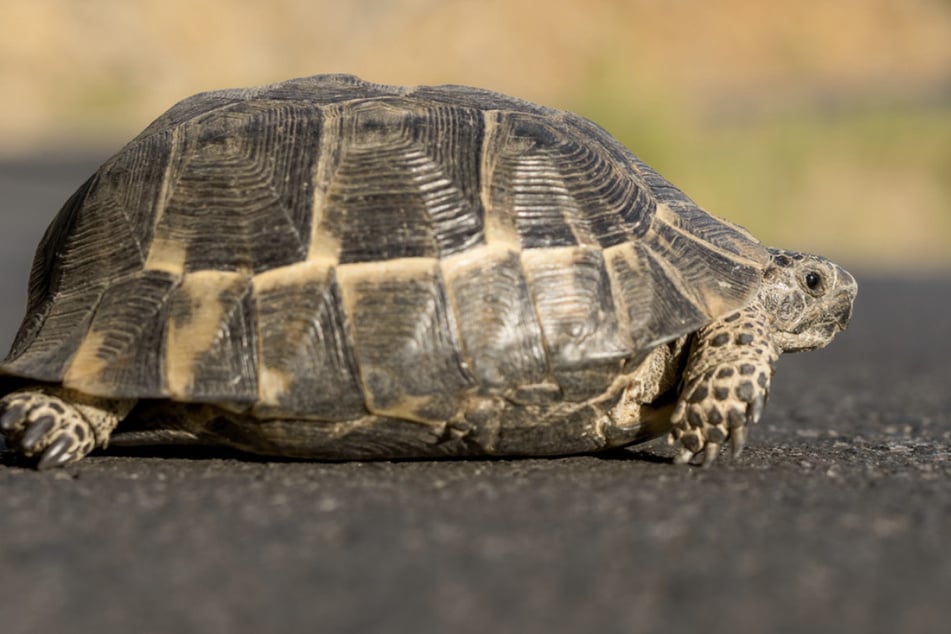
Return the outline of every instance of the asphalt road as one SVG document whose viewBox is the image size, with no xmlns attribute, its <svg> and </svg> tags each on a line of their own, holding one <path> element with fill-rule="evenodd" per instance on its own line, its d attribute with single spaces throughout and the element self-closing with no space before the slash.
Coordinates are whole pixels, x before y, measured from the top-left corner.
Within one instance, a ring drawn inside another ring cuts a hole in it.
<svg viewBox="0 0 951 634">
<path fill-rule="evenodd" d="M 599 457 L 529 460 L 326 464 L 260 461 L 209 451 L 156 450 L 99 455 L 62 470 L 37 474 L 9 454 L 0 454 L 0 629 L 5 634 L 60 631 L 141 632 L 402 632 L 947 632 L 951 616 L 951 487 L 951 280 L 868 280 L 859 273 L 860 292 L 852 327 L 827 350 L 781 359 L 769 407 L 738 462 L 725 457 L 711 469 L 675 468 L 663 442 Z M 96 162 L 0 164 L 0 343 L 6 348 L 20 317 L 31 250 L 50 216 Z"/>
</svg>

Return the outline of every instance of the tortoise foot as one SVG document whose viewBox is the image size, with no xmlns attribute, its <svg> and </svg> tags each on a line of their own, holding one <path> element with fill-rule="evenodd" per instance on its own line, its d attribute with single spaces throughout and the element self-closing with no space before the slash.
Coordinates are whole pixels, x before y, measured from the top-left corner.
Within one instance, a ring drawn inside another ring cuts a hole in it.
<svg viewBox="0 0 951 634">
<path fill-rule="evenodd" d="M 672 427 L 669 438 L 669 442 L 679 442 L 682 450 L 673 460 L 681 464 L 698 462 L 704 466 L 709 466 L 716 459 L 725 443 L 729 440 L 733 457 L 739 457 L 745 445 L 748 425 L 758 422 L 762 414 L 767 395 L 769 366 L 757 367 L 749 363 L 743 363 L 737 369 L 726 365 L 714 368 L 698 376 L 686 386 L 671 418 Z M 765 370 L 757 373 L 763 379 L 758 381 L 754 375 L 757 370 Z"/>
<path fill-rule="evenodd" d="M 39 457 L 38 468 L 48 468 L 64 465 L 81 459 L 97 447 L 105 447 L 113 430 L 121 419 L 132 409 L 137 401 L 130 399 L 108 399 L 86 395 L 66 388 L 51 386 L 38 386 L 9 393 L 0 400 L 0 431 L 4 436 L 8 447 L 29 457 Z"/>
<path fill-rule="evenodd" d="M 93 427 L 71 403 L 55 395 L 32 390 L 11 393 L 0 400 L 0 431 L 5 435 L 7 445 L 25 455 L 32 457 L 39 456 L 38 468 L 48 468 L 63 465 L 78 460 L 88 454 L 96 446 L 96 436 Z"/>
</svg>

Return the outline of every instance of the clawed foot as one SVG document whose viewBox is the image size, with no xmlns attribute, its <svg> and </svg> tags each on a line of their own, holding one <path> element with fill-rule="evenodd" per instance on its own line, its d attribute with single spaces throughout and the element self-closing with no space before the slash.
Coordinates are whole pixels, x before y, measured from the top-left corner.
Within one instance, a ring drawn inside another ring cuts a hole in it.
<svg viewBox="0 0 951 634">
<path fill-rule="evenodd" d="M 68 402 L 54 395 L 35 391 L 24 391 L 9 394 L 0 400 L 0 431 L 5 436 L 8 446 L 27 456 L 39 456 L 38 468 L 42 469 L 60 466 L 78 460 L 88 454 L 96 446 L 96 439 L 91 424 Z"/>
<path fill-rule="evenodd" d="M 675 464 L 699 463 L 708 467 L 717 458 L 723 445 L 729 440 L 734 458 L 741 454 L 746 442 L 748 425 L 759 421 L 766 401 L 770 370 L 750 363 L 744 363 L 737 366 L 722 365 L 702 374 L 688 384 L 683 391 L 671 418 L 672 428 L 667 442 L 681 444 L 681 449 L 674 459 Z"/>
</svg>

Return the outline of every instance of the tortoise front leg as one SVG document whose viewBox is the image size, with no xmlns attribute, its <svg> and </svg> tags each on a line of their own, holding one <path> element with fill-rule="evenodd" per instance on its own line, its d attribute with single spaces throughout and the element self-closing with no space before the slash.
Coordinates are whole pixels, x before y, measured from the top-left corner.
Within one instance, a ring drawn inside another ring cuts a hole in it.
<svg viewBox="0 0 951 634">
<path fill-rule="evenodd" d="M 97 447 L 105 447 L 113 430 L 132 408 L 136 401 L 129 399 L 110 399 L 94 397 L 61 387 L 47 386 L 36 386 L 9 393 L 0 400 L 0 431 L 5 437 L 8 446 L 29 457 L 39 455 L 38 469 L 60 466 L 79 460 Z"/>
<path fill-rule="evenodd" d="M 701 329 L 696 333 L 684 373 L 680 395 L 671 419 L 672 427 L 668 441 L 681 443 L 681 451 L 675 458 L 676 463 L 688 463 L 703 454 L 702 463 L 706 467 L 715 460 L 723 444 L 729 439 L 734 457 L 740 454 L 745 444 L 748 424 L 758 422 L 766 401 L 774 364 L 780 351 L 769 339 L 768 321 L 761 309 L 753 306 L 732 314 Z"/>
</svg>

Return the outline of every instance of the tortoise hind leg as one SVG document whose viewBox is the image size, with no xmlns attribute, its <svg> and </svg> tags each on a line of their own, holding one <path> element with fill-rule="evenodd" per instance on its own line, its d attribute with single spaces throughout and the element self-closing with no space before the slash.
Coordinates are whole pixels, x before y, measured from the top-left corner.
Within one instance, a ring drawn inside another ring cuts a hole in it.
<svg viewBox="0 0 951 634">
<path fill-rule="evenodd" d="M 135 400 L 111 399 L 88 396 L 66 388 L 50 386 L 36 386 L 9 393 L 0 400 L 0 431 L 5 437 L 8 447 L 30 457 L 39 456 L 38 467 L 42 469 L 59 466 L 79 460 L 97 447 L 105 447 L 112 431 L 133 406 Z"/>
</svg>

